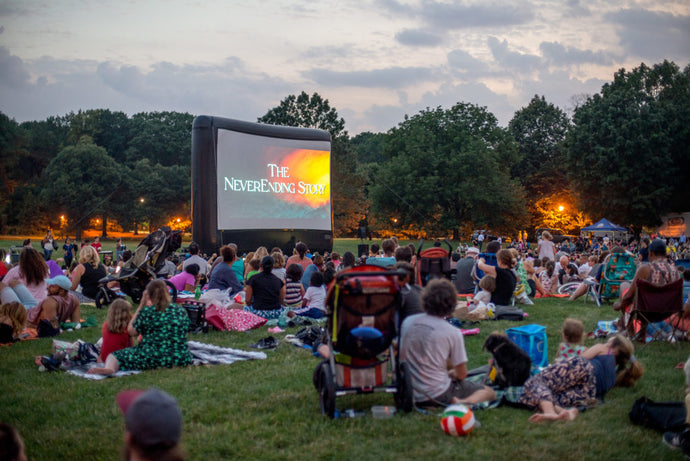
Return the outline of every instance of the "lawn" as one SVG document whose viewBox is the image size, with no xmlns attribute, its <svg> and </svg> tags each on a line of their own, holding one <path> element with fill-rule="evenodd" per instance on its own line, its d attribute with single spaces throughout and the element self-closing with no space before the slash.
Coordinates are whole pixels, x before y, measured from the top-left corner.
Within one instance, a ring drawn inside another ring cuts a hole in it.
<svg viewBox="0 0 690 461">
<path fill-rule="evenodd" d="M 633 389 L 612 389 L 601 406 L 585 412 L 574 422 L 537 425 L 528 423 L 529 410 L 504 407 L 475 413 L 482 426 L 464 438 L 446 436 L 440 428 L 438 414 L 400 414 L 388 420 L 374 420 L 369 413 L 362 418 L 330 420 L 320 414 L 318 397 L 312 385 L 312 372 L 319 361 L 304 350 L 284 342 L 263 361 L 239 362 L 229 366 L 212 366 L 150 371 L 138 375 L 93 382 L 62 373 L 39 373 L 33 357 L 50 353 L 51 339 L 45 338 L 0 348 L 0 419 L 14 425 L 25 439 L 30 460 L 119 459 L 124 422 L 113 399 L 123 389 L 156 386 L 176 396 L 183 412 L 185 424 L 182 442 L 191 459 L 433 459 L 461 457 L 480 459 L 681 459 L 682 455 L 663 446 L 660 433 L 630 424 L 627 415 L 635 399 L 644 394 L 655 400 L 682 400 L 684 384 L 684 373 L 673 366 L 690 356 L 690 344 L 652 343 L 636 352 L 648 371 Z M 527 308 L 528 322 L 547 326 L 550 358 L 554 356 L 560 340 L 559 329 L 566 316 L 578 317 L 585 323 L 586 331 L 593 331 L 596 321 L 615 317 L 610 305 L 598 308 L 590 302 L 569 303 L 559 299 L 544 299 Z M 246 333 L 212 332 L 192 339 L 243 350 L 267 334 L 265 327 Z M 470 369 L 485 364 L 490 355 L 480 350 L 488 333 L 517 325 L 513 322 L 482 322 L 479 335 L 466 338 Z M 392 395 L 339 397 L 337 408 L 367 411 L 373 404 L 393 405 Z M 59 339 L 95 342 L 100 335 L 100 327 L 65 333 Z M 106 312 L 86 305 L 82 310 L 84 317 L 93 314 L 101 324 Z M 340 252 L 350 249 L 349 245 L 335 245 Z"/>
</svg>

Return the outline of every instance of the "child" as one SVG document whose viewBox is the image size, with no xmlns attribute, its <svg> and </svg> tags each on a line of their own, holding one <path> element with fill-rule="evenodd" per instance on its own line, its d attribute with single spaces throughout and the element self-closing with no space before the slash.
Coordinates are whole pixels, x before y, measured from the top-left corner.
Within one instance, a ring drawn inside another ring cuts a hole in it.
<svg viewBox="0 0 690 461">
<path fill-rule="evenodd" d="M 318 319 L 322 318 L 325 313 L 326 289 L 324 283 L 323 274 L 320 272 L 314 272 L 310 279 L 310 285 L 304 296 L 304 308 L 292 311 L 287 315 L 291 317 L 296 315 Z"/>
<path fill-rule="evenodd" d="M 246 281 L 248 282 L 251 277 L 256 274 L 258 274 L 261 267 L 261 260 L 256 258 L 253 258 L 253 259 L 249 261 L 249 265 L 248 266 L 249 270 L 246 276 Z"/>
<path fill-rule="evenodd" d="M 583 339 L 584 329 L 583 323 L 580 320 L 568 318 L 564 321 L 562 333 L 564 343 L 560 344 L 556 359 L 558 361 L 565 360 L 569 358 L 581 355 L 586 348 L 581 344 Z"/>
<path fill-rule="evenodd" d="M 496 290 L 496 281 L 495 277 L 488 275 L 484 275 L 479 283 L 479 287 L 481 290 L 475 295 L 470 302 L 474 305 L 470 308 L 470 312 L 471 311 L 479 307 L 488 307 L 491 300 L 492 293 Z"/>
<path fill-rule="evenodd" d="M 305 291 L 301 283 L 301 279 L 303 271 L 302 265 L 293 263 L 286 268 L 286 287 L 285 304 L 288 309 L 297 309 L 302 307 L 303 298 Z"/>
<path fill-rule="evenodd" d="M 132 342 L 131 337 L 128 332 L 128 326 L 132 316 L 130 303 L 122 298 L 117 298 L 110 306 L 102 328 L 102 340 L 101 351 L 99 357 L 101 362 L 104 362 L 106 357 L 112 352 L 132 346 Z"/>
<path fill-rule="evenodd" d="M 686 426 L 681 432 L 665 432 L 662 439 L 665 444 L 674 449 L 676 448 L 680 448 L 687 458 L 690 454 L 690 359 L 688 359 L 685 364 L 683 369 L 685 374 L 685 382 L 686 386 L 685 393 L 686 421 Z"/>
<path fill-rule="evenodd" d="M 16 341 L 23 330 L 27 319 L 27 309 L 20 303 L 18 302 L 4 303 L 0 307 L 0 344 L 8 344 Z"/>
</svg>

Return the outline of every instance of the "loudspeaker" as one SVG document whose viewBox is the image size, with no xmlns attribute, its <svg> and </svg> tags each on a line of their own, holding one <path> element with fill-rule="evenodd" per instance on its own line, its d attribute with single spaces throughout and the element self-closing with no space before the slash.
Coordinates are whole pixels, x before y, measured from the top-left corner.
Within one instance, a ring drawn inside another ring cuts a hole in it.
<svg viewBox="0 0 690 461">
<path fill-rule="evenodd" d="M 367 244 L 358 244 L 358 257 L 364 256 L 368 256 L 369 252 L 369 245 Z"/>
</svg>

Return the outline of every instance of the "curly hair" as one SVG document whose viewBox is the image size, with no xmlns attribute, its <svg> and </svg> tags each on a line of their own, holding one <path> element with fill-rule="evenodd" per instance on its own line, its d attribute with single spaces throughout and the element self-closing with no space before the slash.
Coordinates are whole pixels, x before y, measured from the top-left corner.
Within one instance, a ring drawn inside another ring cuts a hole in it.
<svg viewBox="0 0 690 461">
<path fill-rule="evenodd" d="M 501 263 L 509 268 L 513 268 L 517 266 L 517 260 L 510 251 L 506 249 L 501 249 L 503 250 L 498 251 L 497 256 L 496 254 L 497 261 Z"/>
<path fill-rule="evenodd" d="M 286 278 L 291 281 L 296 282 L 300 281 L 303 274 L 303 269 L 301 265 L 296 263 L 292 263 L 287 267 L 286 272 Z"/>
<path fill-rule="evenodd" d="M 271 254 L 274 260 L 274 269 L 280 269 L 284 267 L 285 261 L 283 254 L 280 252 L 276 251 Z"/>
<path fill-rule="evenodd" d="M 610 347 L 619 349 L 616 358 L 617 369 L 616 382 L 616 386 L 627 387 L 632 387 L 635 383 L 644 373 L 644 367 L 634 356 L 634 347 L 631 341 L 627 338 L 617 333 L 611 340 Z"/>
<path fill-rule="evenodd" d="M 453 284 L 448 279 L 434 279 L 428 283 L 422 292 L 422 300 L 425 312 L 431 315 L 439 317 L 445 317 L 451 314 L 454 310 L 457 304 L 457 293 Z"/>
<path fill-rule="evenodd" d="M 146 291 L 148 292 L 151 304 L 155 306 L 158 312 L 164 312 L 170 304 L 171 300 L 166 283 L 160 279 L 155 279 L 147 284 Z"/>
<path fill-rule="evenodd" d="M 35 286 L 43 282 L 49 273 L 48 267 L 43 257 L 34 248 L 27 248 L 22 250 L 19 257 L 19 272 L 21 277 L 23 277 L 27 285 Z"/>
<path fill-rule="evenodd" d="M 128 325 L 132 317 L 131 306 L 129 302 L 122 298 L 118 298 L 111 304 L 107 312 L 106 321 L 108 324 L 108 331 L 115 333 L 121 333 L 127 330 Z"/>
<path fill-rule="evenodd" d="M 93 247 L 89 245 L 82 247 L 79 253 L 79 264 L 90 264 L 94 269 L 98 268 L 100 263 L 100 259 L 97 250 Z"/>
<path fill-rule="evenodd" d="M 6 317 L 11 323 L 13 330 L 13 335 L 16 336 L 20 334 L 24 328 L 27 318 L 27 311 L 25 307 L 18 302 L 14 301 L 14 302 L 7 303 L 0 305 L 0 316 Z"/>
</svg>

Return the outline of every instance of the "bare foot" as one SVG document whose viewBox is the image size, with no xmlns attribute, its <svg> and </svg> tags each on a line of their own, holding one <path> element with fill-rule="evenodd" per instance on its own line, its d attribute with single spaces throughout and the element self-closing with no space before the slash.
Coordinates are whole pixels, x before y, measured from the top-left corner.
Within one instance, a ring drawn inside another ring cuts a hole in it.
<svg viewBox="0 0 690 461">
<path fill-rule="evenodd" d="M 559 414 L 553 413 L 534 413 L 528 420 L 529 422 L 540 423 L 546 421 L 555 421 L 561 419 L 564 413 Z"/>
<path fill-rule="evenodd" d="M 578 416 L 579 412 L 577 408 L 570 408 L 572 409 L 564 410 L 561 414 L 561 415 L 565 414 L 566 416 L 567 417 L 563 420 L 571 421 L 575 420 Z"/>
<path fill-rule="evenodd" d="M 114 370 L 106 368 L 96 367 L 95 367 L 88 369 L 87 374 L 105 375 L 109 375 L 114 373 Z"/>
<path fill-rule="evenodd" d="M 288 310 L 287 315 L 288 318 L 292 318 L 296 316 L 295 312 L 293 311 L 289 311 Z"/>
</svg>

